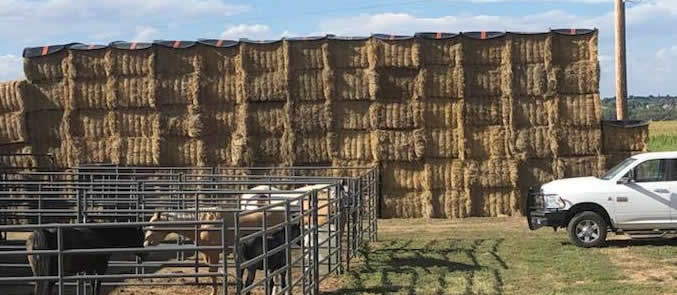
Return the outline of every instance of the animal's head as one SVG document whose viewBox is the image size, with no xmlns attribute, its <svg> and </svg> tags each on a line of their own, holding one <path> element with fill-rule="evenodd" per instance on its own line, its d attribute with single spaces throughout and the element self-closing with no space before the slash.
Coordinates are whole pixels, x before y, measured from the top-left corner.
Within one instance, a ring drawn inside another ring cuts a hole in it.
<svg viewBox="0 0 677 295">
<path fill-rule="evenodd" d="M 147 229 L 144 236 L 143 243 L 144 247 L 157 245 L 161 241 L 165 239 L 169 232 L 165 230 L 160 230 L 155 226 L 150 225 Z M 155 212 L 150 220 L 151 224 L 153 222 L 166 221 L 167 219 L 165 215 L 161 212 Z"/>
<path fill-rule="evenodd" d="M 143 227 L 137 227 L 134 232 L 133 243 L 134 247 L 135 247 L 139 248 L 145 246 L 145 234 L 142 228 Z M 143 260 L 147 257 L 148 252 L 138 252 L 133 254 L 135 254 L 135 255 Z"/>
<path fill-rule="evenodd" d="M 301 236 L 301 225 L 298 223 L 291 225 L 291 230 L 290 237 L 292 240 L 297 238 L 297 237 Z M 296 243 L 298 246 L 302 246 L 301 244 L 303 239 L 299 239 Z"/>
</svg>

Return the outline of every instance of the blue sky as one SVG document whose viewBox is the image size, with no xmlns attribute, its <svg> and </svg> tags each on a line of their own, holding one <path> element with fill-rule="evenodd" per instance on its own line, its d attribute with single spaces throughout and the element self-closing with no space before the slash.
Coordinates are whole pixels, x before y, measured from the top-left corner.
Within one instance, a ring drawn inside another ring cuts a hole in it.
<svg viewBox="0 0 677 295">
<path fill-rule="evenodd" d="M 0 81 L 22 78 L 21 54 L 23 47 L 73 42 L 106 44 L 116 40 L 150 41 L 157 39 L 169 39 L 226 38 L 275 39 L 286 36 L 322 35 L 328 33 L 343 35 L 368 35 L 373 33 L 412 34 L 419 31 L 436 31 L 453 32 L 478 30 L 517 31 L 544 31 L 550 28 L 600 28 L 599 54 L 602 71 L 601 87 L 602 96 L 613 96 L 613 0 L 450 0 L 296 1 L 174 0 L 0 0 Z M 657 94 L 677 94 L 677 0 L 637 0 L 628 5 L 628 35 L 629 93 L 634 95 Z"/>
</svg>

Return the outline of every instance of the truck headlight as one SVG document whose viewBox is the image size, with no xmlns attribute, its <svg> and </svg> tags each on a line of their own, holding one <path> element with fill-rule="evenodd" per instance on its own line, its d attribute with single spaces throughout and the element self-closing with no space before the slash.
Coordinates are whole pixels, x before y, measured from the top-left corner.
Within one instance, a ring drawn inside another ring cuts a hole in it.
<svg viewBox="0 0 677 295">
<path fill-rule="evenodd" d="M 562 198 L 558 195 L 554 194 L 544 194 L 543 197 L 544 204 L 544 208 L 549 209 L 563 209 L 566 205 L 566 204 Z"/>
</svg>

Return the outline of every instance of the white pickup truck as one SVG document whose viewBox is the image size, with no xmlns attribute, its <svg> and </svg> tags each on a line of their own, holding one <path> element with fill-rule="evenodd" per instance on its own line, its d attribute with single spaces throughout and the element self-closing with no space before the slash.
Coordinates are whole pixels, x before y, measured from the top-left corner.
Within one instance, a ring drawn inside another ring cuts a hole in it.
<svg viewBox="0 0 677 295">
<path fill-rule="evenodd" d="M 609 231 L 619 234 L 627 234 L 633 238 L 659 238 L 677 232 L 677 152 L 656 152 L 638 154 L 624 160 L 601 177 L 582 177 L 557 180 L 547 183 L 536 189 L 530 189 L 527 199 L 527 219 L 531 231 L 545 226 L 556 228 L 567 227 L 570 241 L 580 247 L 596 247 L 604 244 Z"/>
</svg>

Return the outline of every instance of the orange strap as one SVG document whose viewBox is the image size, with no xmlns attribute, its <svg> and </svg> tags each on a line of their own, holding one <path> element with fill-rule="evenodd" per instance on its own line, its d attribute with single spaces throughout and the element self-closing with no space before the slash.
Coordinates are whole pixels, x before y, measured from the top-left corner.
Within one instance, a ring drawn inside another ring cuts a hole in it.
<svg viewBox="0 0 677 295">
<path fill-rule="evenodd" d="M 133 42 L 130 47 L 130 49 L 134 50 L 135 48 L 136 50 L 137 44 L 136 42 L 135 42 Z"/>
<path fill-rule="evenodd" d="M 442 33 L 441 32 L 437 32 L 435 38 L 437 39 L 441 39 Z"/>
<path fill-rule="evenodd" d="M 49 50 L 49 46 L 45 46 L 42 48 L 42 52 L 41 55 L 43 56 L 48 54 Z"/>
<path fill-rule="evenodd" d="M 481 31 L 480 37 L 481 39 L 485 39 L 487 38 L 487 34 L 486 31 Z"/>
<path fill-rule="evenodd" d="M 389 40 L 394 40 L 394 35 L 389 35 Z"/>
<path fill-rule="evenodd" d="M 89 50 L 94 49 L 95 45 L 96 44 L 90 44 L 88 47 Z"/>
<path fill-rule="evenodd" d="M 576 35 L 576 29 L 570 29 L 570 34 L 572 35 Z"/>
<path fill-rule="evenodd" d="M 181 42 L 177 40 L 177 41 L 174 42 L 173 47 L 174 48 L 179 48 L 181 43 Z"/>
<path fill-rule="evenodd" d="M 216 44 L 217 47 L 221 47 L 223 43 L 223 40 L 218 40 Z"/>
</svg>

